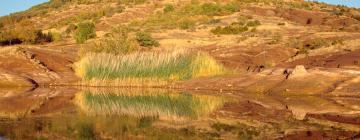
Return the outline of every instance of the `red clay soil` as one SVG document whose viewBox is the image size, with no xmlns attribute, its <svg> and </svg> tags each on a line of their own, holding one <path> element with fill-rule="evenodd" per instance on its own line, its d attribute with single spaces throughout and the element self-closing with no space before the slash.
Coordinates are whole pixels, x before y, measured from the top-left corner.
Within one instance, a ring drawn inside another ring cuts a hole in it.
<svg viewBox="0 0 360 140">
<path fill-rule="evenodd" d="M 359 125 L 360 127 L 360 117 L 358 116 L 347 116 L 343 115 L 329 114 L 307 114 L 306 117 L 314 118 L 318 119 L 331 121 L 334 122 L 345 123 Z"/>
<path fill-rule="evenodd" d="M 247 49 L 243 46 L 234 46 L 230 48 L 226 47 L 220 47 L 215 45 L 202 47 L 200 50 L 207 52 L 212 56 L 219 62 L 223 64 L 228 67 L 236 69 L 245 70 L 251 67 L 253 68 L 259 66 L 266 66 L 269 62 L 277 64 L 278 63 L 286 61 L 291 56 L 295 53 L 290 50 L 283 47 L 277 46 L 270 47 L 265 45 L 254 46 L 256 47 L 251 47 L 251 49 Z"/>
<path fill-rule="evenodd" d="M 54 50 L 49 49 L 49 50 L 34 48 L 28 49 L 28 51 L 33 52 L 31 53 L 35 54 L 35 59 L 37 59 L 41 61 L 46 67 L 60 76 L 59 78 L 54 80 L 53 83 L 69 83 L 77 81 L 81 79 L 74 74 L 74 70 L 72 68 L 72 64 L 76 61 L 74 56 L 78 56 L 74 53 L 78 52 L 75 49 L 75 51 L 69 47 L 66 47 L 66 48 Z M 77 46 L 72 46 L 75 47 Z M 66 52 L 61 52 L 64 51 Z"/>
<path fill-rule="evenodd" d="M 280 138 L 283 140 L 333 140 L 342 139 L 353 140 L 360 139 L 360 132 L 339 131 L 338 131 L 303 131 L 299 132 L 295 133 L 297 134 L 293 134 Z"/>
<path fill-rule="evenodd" d="M 296 65 L 303 65 L 307 68 L 318 67 L 332 68 L 351 67 L 360 67 L 360 50 L 356 50 L 356 51 L 349 52 L 344 54 L 340 53 L 330 54 L 326 55 L 312 56 L 305 58 L 297 60 L 291 62 L 277 65 L 280 67 L 294 68 Z"/>
<path fill-rule="evenodd" d="M 262 16 L 273 16 L 280 17 L 293 22 L 298 23 L 302 25 L 319 25 L 331 27 L 334 29 L 339 29 L 349 31 L 359 31 L 360 29 L 360 21 L 359 21 L 355 19 L 343 16 L 343 17 L 336 16 L 329 13 L 322 12 L 316 11 L 311 11 L 299 9 L 288 9 L 278 8 L 274 9 L 274 8 L 252 7 L 248 7 L 247 10 L 248 10 L 253 14 L 259 15 Z"/>
</svg>

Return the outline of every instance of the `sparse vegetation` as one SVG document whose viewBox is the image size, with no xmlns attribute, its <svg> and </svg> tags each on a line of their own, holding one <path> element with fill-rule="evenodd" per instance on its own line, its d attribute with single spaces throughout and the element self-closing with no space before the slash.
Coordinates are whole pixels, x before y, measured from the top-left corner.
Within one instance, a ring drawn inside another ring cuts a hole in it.
<svg viewBox="0 0 360 140">
<path fill-rule="evenodd" d="M 75 31 L 75 36 L 74 36 L 77 43 L 84 43 L 86 40 L 96 37 L 95 26 L 95 24 L 94 23 L 89 21 L 84 21 L 86 22 L 79 23 L 77 26 L 76 33 Z"/>
<path fill-rule="evenodd" d="M 219 26 L 211 30 L 212 33 L 216 35 L 223 35 L 236 34 L 240 34 L 240 33 L 248 31 L 250 29 L 251 32 L 255 32 L 256 30 L 255 28 L 260 25 L 261 25 L 260 21 L 256 20 L 250 20 L 254 18 L 253 17 L 248 15 L 242 15 L 237 18 L 238 22 L 234 22 L 227 26 L 223 27 Z"/>
<path fill-rule="evenodd" d="M 150 17 L 145 21 L 137 23 L 134 23 L 134 25 L 141 26 L 145 28 L 151 28 L 149 29 L 159 28 L 172 29 L 176 28 L 183 29 L 192 29 L 199 23 L 207 23 L 210 18 L 214 16 L 226 15 L 231 14 L 239 10 L 237 3 L 233 2 L 225 4 L 217 3 L 200 3 L 194 2 L 178 7 L 174 7 L 169 5 L 165 6 L 163 12 L 159 12 Z"/>
</svg>

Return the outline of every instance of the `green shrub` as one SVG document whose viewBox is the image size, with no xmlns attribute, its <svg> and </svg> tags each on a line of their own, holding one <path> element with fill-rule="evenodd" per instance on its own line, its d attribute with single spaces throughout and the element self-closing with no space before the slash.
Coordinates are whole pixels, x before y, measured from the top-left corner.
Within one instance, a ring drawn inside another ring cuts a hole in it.
<svg viewBox="0 0 360 140">
<path fill-rule="evenodd" d="M 96 37 L 95 24 L 92 22 L 87 21 L 85 22 L 80 23 L 76 26 L 78 27 L 75 33 L 75 39 L 77 43 L 84 43 L 86 40 Z"/>
<path fill-rule="evenodd" d="M 166 4 L 163 10 L 165 14 L 166 13 L 174 11 L 174 6 L 170 4 Z"/>
<path fill-rule="evenodd" d="M 260 21 L 259 20 L 255 20 L 253 21 L 249 21 L 247 22 L 247 26 L 252 27 L 258 26 L 261 25 Z"/>
<path fill-rule="evenodd" d="M 238 6 L 234 3 L 229 3 L 225 5 L 223 5 L 216 3 L 204 3 L 198 8 L 199 9 L 195 8 L 194 12 L 199 11 L 199 13 L 198 14 L 210 16 L 219 16 L 227 14 L 230 14 L 235 12 L 238 11 Z"/>
<path fill-rule="evenodd" d="M 139 48 L 137 44 L 135 39 L 130 37 L 129 34 L 130 33 L 130 29 L 123 26 L 119 26 L 113 28 L 110 33 L 100 40 L 96 42 L 87 48 L 82 48 L 80 53 L 81 55 L 85 54 L 89 52 L 102 53 L 109 53 L 117 55 L 120 54 L 125 54 L 138 50 Z"/>
<path fill-rule="evenodd" d="M 136 39 L 140 45 L 140 46 L 147 47 L 158 47 L 160 45 L 158 41 L 152 38 L 150 34 L 148 33 L 143 32 L 139 32 L 137 33 L 136 34 Z"/>
<path fill-rule="evenodd" d="M 242 26 L 240 22 L 240 24 L 234 23 L 233 24 L 228 26 L 222 27 L 219 26 L 214 29 L 211 30 L 212 33 L 217 35 L 226 34 L 224 35 L 233 34 L 237 34 L 248 31 L 249 30 L 247 26 Z"/>
</svg>

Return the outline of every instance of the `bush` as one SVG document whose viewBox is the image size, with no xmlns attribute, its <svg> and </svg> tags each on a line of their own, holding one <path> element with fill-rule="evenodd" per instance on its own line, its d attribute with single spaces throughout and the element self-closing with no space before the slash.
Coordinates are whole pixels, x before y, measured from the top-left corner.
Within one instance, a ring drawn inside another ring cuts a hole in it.
<svg viewBox="0 0 360 140">
<path fill-rule="evenodd" d="M 214 29 L 211 30 L 212 33 L 218 35 L 223 34 L 227 35 L 230 34 L 237 34 L 248 31 L 249 29 L 248 27 L 243 25 L 243 23 L 241 23 L 235 22 L 228 26 L 222 27 L 219 26 Z"/>
<path fill-rule="evenodd" d="M 166 4 L 163 10 L 165 14 L 166 13 L 174 11 L 174 6 L 170 4 Z"/>
<path fill-rule="evenodd" d="M 158 47 L 160 45 L 158 41 L 152 38 L 150 34 L 148 33 L 143 32 L 139 32 L 137 33 L 136 34 L 136 39 L 140 45 L 140 46 L 147 47 Z"/>
<path fill-rule="evenodd" d="M 261 25 L 260 21 L 259 20 L 255 20 L 253 21 L 249 21 L 247 22 L 247 26 L 252 27 L 258 26 Z"/>
<path fill-rule="evenodd" d="M 129 35 L 130 31 L 131 30 L 127 28 L 122 26 L 118 26 L 113 28 L 110 33 L 106 35 L 106 37 L 98 41 L 93 44 L 88 48 L 82 48 L 80 54 L 85 54 L 89 52 L 102 53 L 109 53 L 117 55 L 120 54 L 126 54 L 134 51 L 139 50 L 139 48 L 137 44 L 135 39 L 130 37 Z"/>
<path fill-rule="evenodd" d="M 84 43 L 86 40 L 96 37 L 95 24 L 92 22 L 87 21 L 85 22 L 79 23 L 77 27 L 78 27 L 75 33 L 75 38 L 77 43 Z"/>
</svg>

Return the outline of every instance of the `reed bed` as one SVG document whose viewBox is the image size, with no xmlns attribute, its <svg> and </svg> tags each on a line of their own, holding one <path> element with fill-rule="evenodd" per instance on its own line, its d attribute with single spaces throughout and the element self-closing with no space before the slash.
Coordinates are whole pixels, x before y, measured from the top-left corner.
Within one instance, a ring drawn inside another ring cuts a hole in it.
<svg viewBox="0 0 360 140">
<path fill-rule="evenodd" d="M 83 78 L 82 85 L 93 86 L 107 86 L 109 85 L 114 86 L 118 85 L 123 86 L 142 86 L 146 85 L 153 86 L 165 85 L 172 81 L 185 80 L 201 77 L 208 76 L 222 75 L 228 72 L 222 65 L 208 55 L 204 53 L 186 50 L 178 50 L 174 51 L 165 51 L 161 52 L 157 51 L 145 52 L 139 52 L 127 55 L 116 55 L 101 53 L 100 54 L 92 53 L 87 55 L 74 65 L 77 75 Z"/>
<path fill-rule="evenodd" d="M 83 92 L 76 95 L 76 102 L 79 107 L 85 112 L 90 115 L 128 115 L 141 118 L 144 117 L 157 117 L 161 119 L 168 120 L 172 120 L 195 119 L 207 115 L 213 111 L 223 106 L 226 102 L 225 98 L 221 97 L 205 95 L 195 95 L 187 93 L 182 93 L 172 92 L 164 90 L 149 90 L 133 89 L 131 90 L 87 90 Z"/>
</svg>

